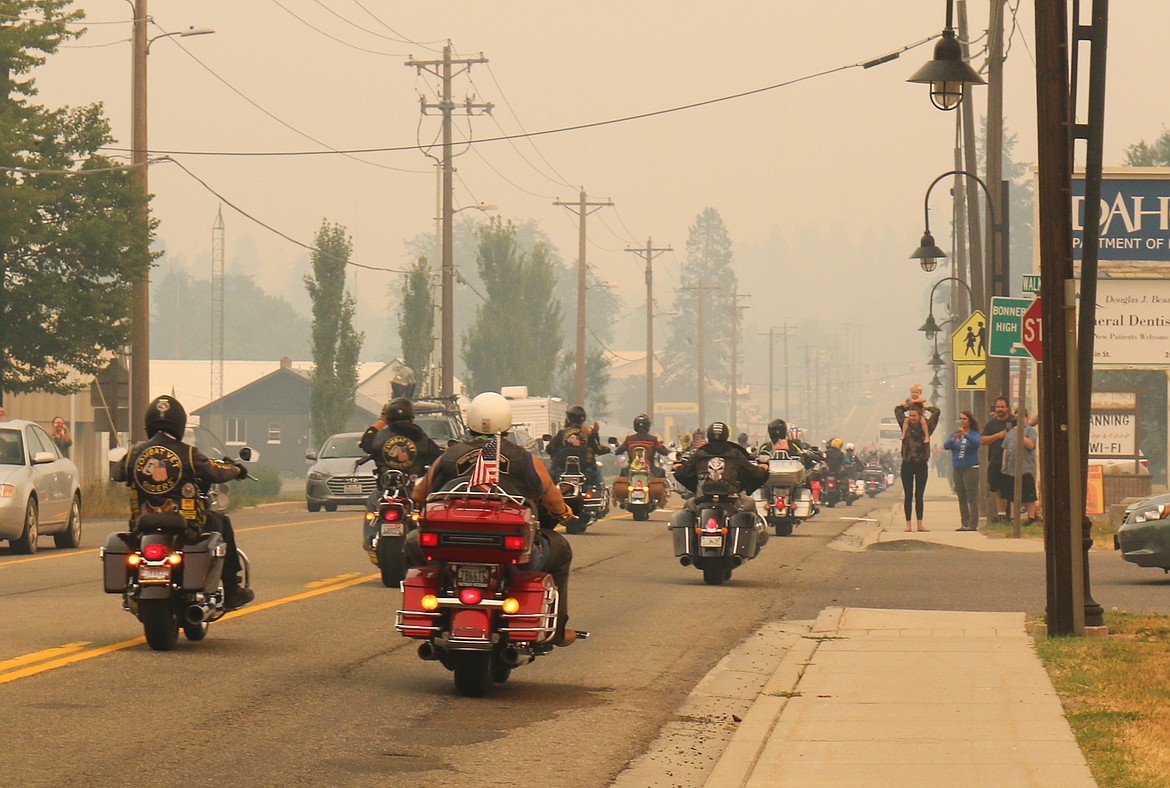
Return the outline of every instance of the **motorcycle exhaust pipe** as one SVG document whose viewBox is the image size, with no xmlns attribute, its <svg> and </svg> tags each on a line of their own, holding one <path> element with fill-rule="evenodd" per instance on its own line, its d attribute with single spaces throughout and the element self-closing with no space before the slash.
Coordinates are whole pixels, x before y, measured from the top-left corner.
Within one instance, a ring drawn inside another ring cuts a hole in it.
<svg viewBox="0 0 1170 788">
<path fill-rule="evenodd" d="M 685 555 L 680 557 L 680 564 L 684 567 L 692 565 L 692 559 L 689 555 Z"/>
<path fill-rule="evenodd" d="M 191 624 L 199 624 L 205 621 L 210 613 L 210 609 L 204 605 L 193 604 L 188 607 L 185 612 L 185 620 Z"/>
<path fill-rule="evenodd" d="M 420 659 L 428 661 L 439 659 L 439 655 L 433 645 L 429 642 L 422 642 L 418 647 L 417 653 Z"/>
<path fill-rule="evenodd" d="M 502 662 L 510 668 L 514 668 L 521 664 L 521 653 L 515 646 L 509 645 L 501 650 L 499 655 Z"/>
<path fill-rule="evenodd" d="M 738 555 L 732 556 L 732 565 L 737 568 L 741 566 L 744 562 L 744 558 Z"/>
</svg>

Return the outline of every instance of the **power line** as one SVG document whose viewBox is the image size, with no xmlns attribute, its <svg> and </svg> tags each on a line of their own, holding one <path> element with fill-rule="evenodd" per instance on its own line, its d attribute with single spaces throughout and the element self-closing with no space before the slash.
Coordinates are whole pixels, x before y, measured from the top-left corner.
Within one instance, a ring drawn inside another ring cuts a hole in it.
<svg viewBox="0 0 1170 788">
<path fill-rule="evenodd" d="M 436 49 L 427 45 L 435 43 L 443 43 L 443 39 L 429 42 L 421 42 L 413 40 L 405 36 L 385 22 L 371 11 L 359 0 L 354 0 L 354 3 L 375 21 L 394 34 L 399 37 L 399 42 L 413 44 L 437 53 L 441 53 L 442 49 Z"/>
<path fill-rule="evenodd" d="M 351 43 L 329 33 L 325 32 L 294 12 L 283 4 L 278 0 L 272 0 L 270 1 L 307 27 L 321 35 L 345 46 L 353 49 L 375 55 L 391 57 L 403 57 L 407 55 L 401 53 L 391 53 L 370 49 Z"/>
</svg>

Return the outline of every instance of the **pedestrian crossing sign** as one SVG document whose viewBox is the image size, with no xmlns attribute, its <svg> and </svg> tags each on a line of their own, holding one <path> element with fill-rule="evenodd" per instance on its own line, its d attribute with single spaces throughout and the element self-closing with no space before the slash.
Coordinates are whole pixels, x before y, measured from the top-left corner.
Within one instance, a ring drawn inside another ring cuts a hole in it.
<svg viewBox="0 0 1170 788">
<path fill-rule="evenodd" d="M 985 363 L 987 356 L 988 330 L 987 321 L 983 312 L 975 309 L 971 314 L 953 333 L 951 339 L 951 348 L 952 360 L 957 365 L 964 364 Z"/>
</svg>

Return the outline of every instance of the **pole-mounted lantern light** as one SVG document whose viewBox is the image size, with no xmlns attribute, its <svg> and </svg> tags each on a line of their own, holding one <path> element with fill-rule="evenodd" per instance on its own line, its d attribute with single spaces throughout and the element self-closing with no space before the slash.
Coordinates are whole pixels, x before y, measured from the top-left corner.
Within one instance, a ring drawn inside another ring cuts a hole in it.
<svg viewBox="0 0 1170 788">
<path fill-rule="evenodd" d="M 953 0 L 947 0 L 946 26 L 935 46 L 933 58 L 916 71 L 907 81 L 929 84 L 931 101 L 939 110 L 948 111 L 956 109 L 962 102 L 967 84 L 987 84 L 962 57 L 962 49 L 953 28 Z"/>
</svg>

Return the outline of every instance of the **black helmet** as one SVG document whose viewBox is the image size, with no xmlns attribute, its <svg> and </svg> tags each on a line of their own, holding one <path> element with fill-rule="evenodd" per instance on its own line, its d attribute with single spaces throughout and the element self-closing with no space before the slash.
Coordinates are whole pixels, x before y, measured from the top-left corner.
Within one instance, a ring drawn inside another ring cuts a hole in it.
<svg viewBox="0 0 1170 788">
<path fill-rule="evenodd" d="M 712 422 L 707 429 L 706 434 L 708 441 L 727 441 L 730 435 L 730 431 L 728 425 L 722 422 Z"/>
<path fill-rule="evenodd" d="M 773 419 L 767 426 L 768 435 L 773 442 L 781 440 L 787 439 L 788 435 L 788 428 L 786 422 L 781 419 Z"/>
<path fill-rule="evenodd" d="M 162 395 L 153 400 L 148 406 L 145 415 L 145 425 L 147 436 L 152 437 L 160 431 L 164 431 L 176 438 L 181 440 L 185 432 L 187 417 L 185 410 L 179 401 L 170 395 Z"/>
<path fill-rule="evenodd" d="M 651 425 L 651 418 L 645 414 L 641 414 L 635 418 L 633 422 L 633 427 L 636 432 L 648 432 Z"/>
<path fill-rule="evenodd" d="M 414 415 L 412 402 L 408 399 L 404 397 L 399 397 L 389 401 L 382 411 L 382 416 L 384 420 L 388 422 L 397 421 L 413 421 Z"/>
<path fill-rule="evenodd" d="M 572 424 L 582 424 L 586 418 L 586 411 L 581 405 L 573 405 L 568 408 L 566 412 L 567 421 Z"/>
</svg>

